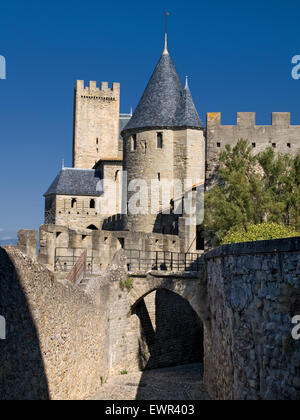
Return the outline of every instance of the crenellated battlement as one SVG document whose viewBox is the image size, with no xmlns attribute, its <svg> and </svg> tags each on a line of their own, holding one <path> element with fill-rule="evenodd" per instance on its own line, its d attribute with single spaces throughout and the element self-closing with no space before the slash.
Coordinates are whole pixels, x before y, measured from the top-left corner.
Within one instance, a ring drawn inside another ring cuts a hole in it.
<svg viewBox="0 0 300 420">
<path fill-rule="evenodd" d="M 285 128 L 294 127 L 300 127 L 300 126 L 291 126 L 291 114 L 288 112 L 272 112 L 271 117 L 271 124 L 263 126 L 261 125 L 256 125 L 256 112 L 237 112 L 237 122 L 235 126 L 229 125 L 222 125 L 221 120 L 221 115 L 220 111 L 215 113 L 207 113 L 207 129 L 218 127 L 239 127 L 243 128 L 260 127 L 270 127 L 272 126 Z"/>
<path fill-rule="evenodd" d="M 119 96 L 120 92 L 120 83 L 113 82 L 110 87 L 109 83 L 107 82 L 103 82 L 103 80 L 100 84 L 100 87 L 97 86 L 97 82 L 95 81 L 89 81 L 87 85 L 86 86 L 84 80 L 77 80 L 76 83 L 75 89 L 77 93 L 79 93 L 83 95 L 89 96 L 97 94 L 104 95 L 115 95 Z"/>
</svg>

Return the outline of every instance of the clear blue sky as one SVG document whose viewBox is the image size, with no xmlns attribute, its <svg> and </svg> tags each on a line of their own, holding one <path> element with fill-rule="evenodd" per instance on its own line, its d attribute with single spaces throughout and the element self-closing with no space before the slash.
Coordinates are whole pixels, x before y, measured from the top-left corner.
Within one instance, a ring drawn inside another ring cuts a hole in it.
<svg viewBox="0 0 300 420">
<path fill-rule="evenodd" d="M 257 124 L 269 124 L 271 111 L 291 111 L 293 124 L 300 124 L 300 80 L 296 81 L 291 78 L 291 58 L 300 53 L 300 8 L 299 1 L 255 0 L 249 2 L 216 0 L 208 2 L 190 1 L 124 1 L 78 0 L 42 2 L 34 0 L 14 1 L 1 0 L 0 9 L 0 54 L 7 59 L 7 80 L 0 80 L 0 239 L 15 235 L 19 228 L 37 228 L 43 221 L 43 194 L 58 172 L 63 157 L 67 166 L 71 166 L 73 115 L 73 87 L 76 79 L 121 82 L 121 112 L 128 112 L 131 105 L 135 107 L 163 49 L 164 9 L 170 9 L 169 30 L 169 49 L 181 78 L 190 75 L 190 85 L 197 108 L 204 121 L 206 112 L 221 111 L 224 124 L 235 123 L 237 111 L 257 111 Z"/>
</svg>

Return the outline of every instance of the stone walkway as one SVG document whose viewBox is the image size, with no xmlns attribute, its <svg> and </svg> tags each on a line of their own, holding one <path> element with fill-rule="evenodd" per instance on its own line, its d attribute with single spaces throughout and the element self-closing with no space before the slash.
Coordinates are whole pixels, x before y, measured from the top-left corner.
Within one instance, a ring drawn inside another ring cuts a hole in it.
<svg viewBox="0 0 300 420">
<path fill-rule="evenodd" d="M 203 369 L 201 364 L 188 364 L 190 365 L 179 366 L 167 368 L 150 370 L 142 372 L 135 372 L 111 377 L 103 386 L 93 399 L 96 400 L 208 400 L 209 398 L 204 388 L 202 380 L 202 373 Z"/>
</svg>

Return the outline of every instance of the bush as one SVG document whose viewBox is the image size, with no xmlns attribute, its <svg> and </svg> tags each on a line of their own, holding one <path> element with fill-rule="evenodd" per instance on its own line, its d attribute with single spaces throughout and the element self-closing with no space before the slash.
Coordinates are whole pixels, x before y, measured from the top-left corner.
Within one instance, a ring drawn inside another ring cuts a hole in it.
<svg viewBox="0 0 300 420">
<path fill-rule="evenodd" d="M 299 232 L 282 224 L 270 223 L 264 223 L 255 225 L 253 224 L 247 226 L 247 229 L 243 228 L 233 229 L 228 232 L 222 240 L 222 244 L 236 243 L 275 239 L 293 237 L 300 236 Z"/>
</svg>

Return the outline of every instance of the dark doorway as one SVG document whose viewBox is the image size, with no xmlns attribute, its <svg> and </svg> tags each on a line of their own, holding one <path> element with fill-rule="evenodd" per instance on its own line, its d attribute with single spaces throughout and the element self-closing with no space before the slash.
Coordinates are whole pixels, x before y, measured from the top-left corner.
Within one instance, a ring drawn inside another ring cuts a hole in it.
<svg viewBox="0 0 300 420">
<path fill-rule="evenodd" d="M 197 225 L 196 230 L 196 250 L 204 250 L 205 246 L 204 228 L 203 225 Z"/>
</svg>

